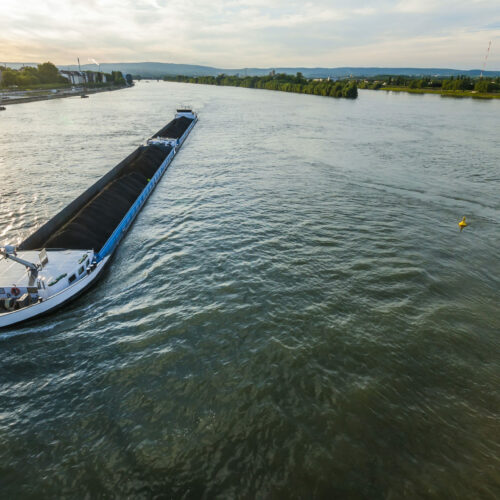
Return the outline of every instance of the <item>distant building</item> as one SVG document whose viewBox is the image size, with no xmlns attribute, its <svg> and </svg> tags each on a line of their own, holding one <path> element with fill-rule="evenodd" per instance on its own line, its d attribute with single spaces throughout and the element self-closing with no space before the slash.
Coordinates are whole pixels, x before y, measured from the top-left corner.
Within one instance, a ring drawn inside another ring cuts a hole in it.
<svg viewBox="0 0 500 500">
<path fill-rule="evenodd" d="M 91 71 L 80 71 L 60 70 L 59 72 L 61 76 L 65 77 L 73 85 L 80 85 L 88 83 L 96 83 L 100 82 L 107 83 L 107 76 L 103 73 Z"/>
<path fill-rule="evenodd" d="M 67 78 L 69 82 L 73 85 L 78 85 L 87 83 L 86 82 L 86 77 L 84 72 L 74 71 L 64 70 L 60 70 L 59 72 L 61 76 Z"/>
</svg>

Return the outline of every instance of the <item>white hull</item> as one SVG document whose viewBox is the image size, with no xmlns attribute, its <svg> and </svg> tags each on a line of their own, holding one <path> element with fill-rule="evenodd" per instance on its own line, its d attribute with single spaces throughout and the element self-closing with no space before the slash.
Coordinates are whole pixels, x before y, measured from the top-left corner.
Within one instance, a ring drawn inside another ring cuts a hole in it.
<svg viewBox="0 0 500 500">
<path fill-rule="evenodd" d="M 109 255 L 99 262 L 93 271 L 66 288 L 43 301 L 14 311 L 0 314 L 0 328 L 8 327 L 47 313 L 58 308 L 76 297 L 95 282 L 104 269 L 110 257 Z"/>
</svg>

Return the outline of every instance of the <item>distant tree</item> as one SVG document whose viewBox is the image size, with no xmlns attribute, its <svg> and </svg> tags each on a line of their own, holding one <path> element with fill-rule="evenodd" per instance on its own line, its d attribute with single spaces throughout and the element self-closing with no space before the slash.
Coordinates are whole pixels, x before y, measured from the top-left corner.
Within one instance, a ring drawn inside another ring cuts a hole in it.
<svg viewBox="0 0 500 500">
<path fill-rule="evenodd" d="M 3 71 L 2 72 L 2 76 L 1 85 L 4 87 L 8 87 L 16 84 L 16 72 L 8 68 Z"/>
<path fill-rule="evenodd" d="M 23 72 L 17 72 L 16 79 L 16 84 L 21 87 L 23 87 L 35 85 L 39 83 L 39 81 L 37 77 Z"/>
<path fill-rule="evenodd" d="M 484 79 L 481 79 L 476 82 L 473 89 L 479 92 L 491 92 L 494 90 L 495 84 L 492 82 L 488 80 Z"/>
<path fill-rule="evenodd" d="M 295 82 L 301 84 L 299 83 L 304 83 L 306 81 L 304 77 L 303 76 L 302 72 L 298 72 L 296 73 Z"/>
<path fill-rule="evenodd" d="M 31 67 L 27 66 L 29 67 L 26 67 L 22 68 L 21 73 L 25 76 L 31 79 L 32 82 L 35 83 L 40 82 L 40 78 L 39 73 L 37 68 Z"/>
<path fill-rule="evenodd" d="M 351 98 L 354 99 L 358 97 L 358 93 L 356 84 L 353 82 L 347 85 L 342 91 L 342 96 L 347 98 Z"/>
<path fill-rule="evenodd" d="M 133 79 L 131 74 L 126 74 L 125 78 L 128 85 L 132 85 L 133 83 Z"/>
<path fill-rule="evenodd" d="M 117 71 L 112 71 L 111 76 L 111 78 L 112 82 L 118 85 L 123 85 L 125 84 L 125 80 L 121 72 Z"/>
<path fill-rule="evenodd" d="M 58 70 L 54 64 L 50 62 L 46 62 L 38 65 L 38 77 L 41 83 L 55 83 L 60 81 L 60 75 Z"/>
</svg>

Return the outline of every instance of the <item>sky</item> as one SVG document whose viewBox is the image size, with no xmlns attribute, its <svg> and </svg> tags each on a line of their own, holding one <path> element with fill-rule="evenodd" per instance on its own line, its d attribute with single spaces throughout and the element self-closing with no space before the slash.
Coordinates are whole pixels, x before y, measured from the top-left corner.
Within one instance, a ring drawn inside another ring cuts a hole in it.
<svg viewBox="0 0 500 500">
<path fill-rule="evenodd" d="M 41 62 L 49 60 L 57 64 L 74 64 L 78 56 L 83 64 L 93 59 L 101 62 L 134 62 L 149 61 L 207 65 L 222 68 L 303 66 L 307 67 L 370 66 L 401 67 L 443 67 L 461 69 L 482 68 L 490 39 L 492 43 L 486 70 L 500 70 L 500 0 L 380 0 L 376 1 L 336 0 L 300 1 L 286 0 L 0 0 L 0 62 Z"/>
</svg>

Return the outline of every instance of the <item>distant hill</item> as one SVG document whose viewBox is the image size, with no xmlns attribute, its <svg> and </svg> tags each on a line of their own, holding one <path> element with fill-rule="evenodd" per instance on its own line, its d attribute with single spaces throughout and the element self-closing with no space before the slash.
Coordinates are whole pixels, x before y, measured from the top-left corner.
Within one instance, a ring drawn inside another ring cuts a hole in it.
<svg viewBox="0 0 500 500">
<path fill-rule="evenodd" d="M 380 75 L 396 75 L 419 76 L 454 76 L 458 75 L 479 76 L 482 70 L 463 70 L 444 68 L 398 68 L 376 67 L 348 67 L 326 68 L 298 68 L 275 68 L 276 73 L 289 73 L 294 74 L 299 71 L 306 77 L 312 78 L 339 77 L 372 77 Z M 270 69 L 263 70 L 259 69 L 248 69 L 248 74 L 252 74 L 260 75 L 269 73 Z M 483 76 L 500 76 L 500 71 L 484 71 Z M 240 74 L 242 70 L 239 70 Z"/>
<path fill-rule="evenodd" d="M 168 63 L 148 62 L 142 62 L 138 63 L 101 63 L 100 70 L 107 73 L 114 71 L 120 71 L 126 74 L 129 73 L 135 76 L 140 76 L 146 78 L 160 78 L 166 75 L 206 76 L 209 75 L 215 76 L 224 71 L 219 69 L 206 66 L 189 65 Z M 98 68 L 96 64 L 86 64 L 81 66 L 81 70 L 89 70 L 96 71 Z M 60 69 L 78 70 L 78 65 L 58 65 Z"/>
<path fill-rule="evenodd" d="M 293 67 L 225 69 L 207 66 L 152 62 L 142 62 L 138 63 L 104 63 L 100 65 L 100 69 L 105 72 L 120 71 L 145 78 L 160 78 L 165 75 L 214 76 L 223 73 L 230 75 L 251 76 L 260 76 L 268 74 L 273 69 L 278 73 L 295 74 L 300 71 L 307 78 L 325 78 L 329 76 L 336 78 L 352 76 L 357 77 L 370 77 L 381 75 L 436 76 L 446 77 L 460 75 L 479 76 L 481 71 L 477 69 L 471 70 L 463 70 L 444 68 L 398 68 L 376 67 L 353 67 L 319 68 Z M 81 66 L 82 70 L 97 70 L 97 64 L 86 64 Z M 58 65 L 62 69 L 78 70 L 78 65 Z M 500 71 L 485 71 L 484 76 L 500 76 Z"/>
</svg>

